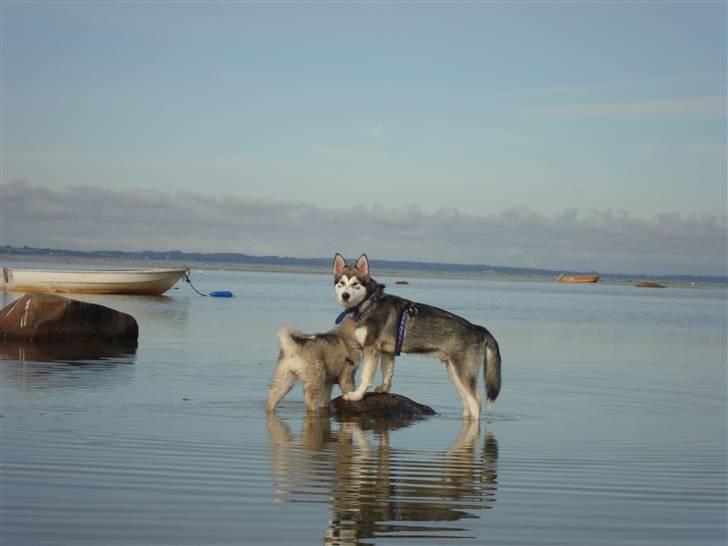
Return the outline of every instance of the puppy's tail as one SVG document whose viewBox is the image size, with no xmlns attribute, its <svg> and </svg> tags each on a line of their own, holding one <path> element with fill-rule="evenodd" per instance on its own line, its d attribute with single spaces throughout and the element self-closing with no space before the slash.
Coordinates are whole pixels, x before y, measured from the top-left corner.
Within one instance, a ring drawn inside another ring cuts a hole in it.
<svg viewBox="0 0 728 546">
<path fill-rule="evenodd" d="M 484 375 L 487 404 L 488 413 L 492 413 L 493 404 L 499 393 L 501 388 L 501 357 L 498 344 L 494 337 L 485 328 L 484 353 Z"/>
<path fill-rule="evenodd" d="M 291 330 L 288 327 L 284 326 L 278 330 L 277 335 L 280 345 L 282 352 L 289 355 L 295 354 L 297 351 L 297 344 L 294 338 L 295 332 Z"/>
</svg>

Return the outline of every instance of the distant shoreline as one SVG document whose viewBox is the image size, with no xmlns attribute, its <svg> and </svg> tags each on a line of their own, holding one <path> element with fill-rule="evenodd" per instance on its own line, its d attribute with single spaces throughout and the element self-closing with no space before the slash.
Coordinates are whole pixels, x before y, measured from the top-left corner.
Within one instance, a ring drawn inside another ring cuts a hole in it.
<svg viewBox="0 0 728 546">
<path fill-rule="evenodd" d="M 330 259 L 268 256 L 261 257 L 230 253 L 185 253 L 178 251 L 161 252 L 157 251 L 128 252 L 114 251 L 73 251 L 53 249 L 23 248 L 5 246 L 0 248 L 0 267 L 20 262 L 31 263 L 41 262 L 71 265 L 79 264 L 107 266 L 111 264 L 123 267 L 147 267 L 186 266 L 193 270 L 223 270 L 283 273 L 329 274 L 331 270 Z M 479 280 L 520 280 L 553 281 L 560 273 L 578 274 L 588 273 L 601 275 L 600 283 L 630 284 L 641 281 L 657 281 L 674 286 L 728 286 L 728 278 L 704 276 L 680 275 L 634 275 L 576 271 L 559 271 L 472 264 L 455 264 L 378 260 L 370 260 L 376 276 L 391 276 L 399 278 L 445 278 Z"/>
<path fill-rule="evenodd" d="M 108 258 L 67 256 L 29 255 L 0 257 L 0 267 L 21 263 L 32 267 L 32 263 L 86 266 L 112 266 L 129 268 L 142 267 L 188 267 L 193 274 L 196 270 L 206 271 L 230 271 L 275 273 L 330 275 L 332 269 L 328 266 L 314 266 L 259 264 L 249 264 L 217 262 L 139 259 L 123 258 Z M 480 274 L 467 272 L 427 270 L 417 270 L 413 269 L 405 271 L 385 267 L 377 267 L 377 277 L 383 276 L 394 277 L 398 279 L 413 278 L 440 278 L 482 280 L 535 280 L 550 281 L 554 279 L 550 276 L 524 275 L 508 275 L 491 271 Z"/>
</svg>

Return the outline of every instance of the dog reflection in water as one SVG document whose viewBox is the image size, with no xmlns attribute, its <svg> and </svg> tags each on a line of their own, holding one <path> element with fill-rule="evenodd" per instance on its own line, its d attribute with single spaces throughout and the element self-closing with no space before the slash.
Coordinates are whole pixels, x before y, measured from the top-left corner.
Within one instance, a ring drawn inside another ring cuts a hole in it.
<svg viewBox="0 0 728 546">
<path fill-rule="evenodd" d="M 388 423 L 366 430 L 356 422 L 340 422 L 337 431 L 329 418 L 309 414 L 305 416 L 300 434 L 294 436 L 287 423 L 274 414 L 269 414 L 267 425 L 272 447 L 272 461 L 274 473 L 274 496 L 277 502 L 307 502 L 314 490 L 331 499 L 331 518 L 324 533 L 324 544 L 333 546 L 356 545 L 378 536 L 416 537 L 419 532 L 442 540 L 461 538 L 467 529 L 447 523 L 478 516 L 476 511 L 493 507 L 497 485 L 497 468 L 498 448 L 496 438 L 485 428 L 483 449 L 479 449 L 480 427 L 477 420 L 465 420 L 457 437 L 449 449 L 435 452 L 402 450 L 390 446 L 390 435 L 396 431 Z"/>
</svg>

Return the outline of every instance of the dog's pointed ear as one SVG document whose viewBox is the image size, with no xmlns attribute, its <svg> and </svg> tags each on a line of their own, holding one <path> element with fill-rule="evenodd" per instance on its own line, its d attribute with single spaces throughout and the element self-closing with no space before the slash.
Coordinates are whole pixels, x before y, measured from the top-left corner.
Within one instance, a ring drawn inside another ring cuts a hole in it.
<svg viewBox="0 0 728 546">
<path fill-rule="evenodd" d="M 369 265 L 368 258 L 366 254 L 362 254 L 357 261 L 356 268 L 364 275 L 369 275 Z"/>
<path fill-rule="evenodd" d="M 333 266 L 333 270 L 334 276 L 338 277 L 346 266 L 345 259 L 340 253 L 336 253 L 334 259 Z"/>
</svg>

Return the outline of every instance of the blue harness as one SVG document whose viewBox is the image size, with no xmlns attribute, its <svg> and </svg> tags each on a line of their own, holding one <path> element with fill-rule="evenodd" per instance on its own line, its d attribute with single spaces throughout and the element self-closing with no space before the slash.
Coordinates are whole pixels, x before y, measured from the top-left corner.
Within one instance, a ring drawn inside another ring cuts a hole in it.
<svg viewBox="0 0 728 546">
<path fill-rule="evenodd" d="M 399 356 L 401 353 L 401 351 L 404 340 L 407 325 L 412 308 L 409 304 L 401 312 L 397 330 L 397 334 L 395 348 L 395 356 Z"/>
</svg>

